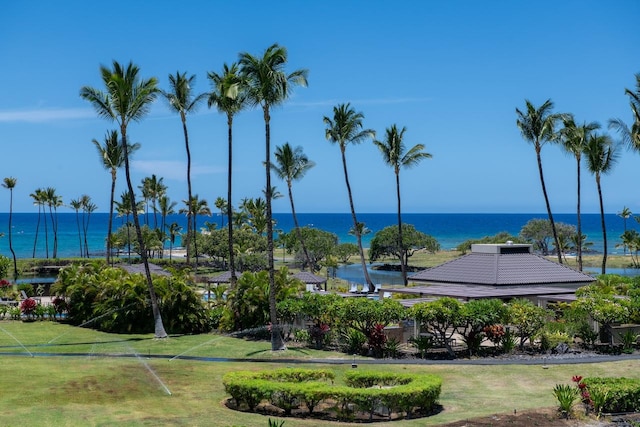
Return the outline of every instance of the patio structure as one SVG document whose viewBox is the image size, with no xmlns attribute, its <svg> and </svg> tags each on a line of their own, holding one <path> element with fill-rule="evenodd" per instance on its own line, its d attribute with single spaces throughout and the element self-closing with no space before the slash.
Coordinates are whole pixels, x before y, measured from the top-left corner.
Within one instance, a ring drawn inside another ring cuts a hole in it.
<svg viewBox="0 0 640 427">
<path fill-rule="evenodd" d="M 417 299 L 442 297 L 446 296 L 465 301 L 483 298 L 496 298 L 504 300 L 515 298 L 527 298 L 538 303 L 575 298 L 575 289 L 592 283 L 595 279 L 591 276 L 532 253 L 532 245 L 507 243 L 505 244 L 474 244 L 470 253 L 461 257 L 432 268 L 421 271 L 409 277 L 410 281 L 424 283 L 424 286 L 406 287 L 381 287 L 380 292 L 391 292 L 415 295 Z M 409 306 L 415 304 L 415 300 L 403 300 L 403 304 Z"/>
</svg>

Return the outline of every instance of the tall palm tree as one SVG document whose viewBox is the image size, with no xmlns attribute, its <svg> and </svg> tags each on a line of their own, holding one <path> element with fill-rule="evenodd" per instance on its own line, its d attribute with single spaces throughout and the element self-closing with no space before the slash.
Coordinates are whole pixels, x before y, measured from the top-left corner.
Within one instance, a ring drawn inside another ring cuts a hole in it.
<svg viewBox="0 0 640 427">
<path fill-rule="evenodd" d="M 144 266 L 154 319 L 155 338 L 166 338 L 167 334 L 164 328 L 156 294 L 152 279 L 143 239 L 142 233 L 136 209 L 135 196 L 130 174 L 127 138 L 127 128 L 131 121 L 140 121 L 148 112 L 151 104 L 156 98 L 158 92 L 157 80 L 153 78 L 141 80 L 139 76 L 139 68 L 131 62 L 125 67 L 113 60 L 113 69 L 101 65 L 100 70 L 106 92 L 87 86 L 81 87 L 80 96 L 91 103 L 99 116 L 118 123 L 120 128 L 121 142 L 124 152 L 126 180 L 131 200 L 131 209 L 133 213 L 134 224 Z"/>
<path fill-rule="evenodd" d="M 190 235 L 194 246 L 195 271 L 197 272 L 198 264 L 197 235 L 197 220 L 196 222 L 197 215 L 211 216 L 211 211 L 206 200 L 204 199 L 199 199 L 199 197 L 196 193 L 191 200 L 191 205 L 186 200 L 182 200 L 186 208 L 180 209 L 179 213 L 186 214 L 192 213 L 192 221 L 195 231 Z M 189 239 L 187 246 L 188 246 L 192 243 Z"/>
<path fill-rule="evenodd" d="M 154 173 L 152 176 L 144 178 L 138 188 L 140 189 L 145 200 L 147 215 L 146 224 L 151 228 L 150 222 L 148 216 L 149 204 L 151 204 L 151 209 L 154 215 L 154 224 L 153 229 L 158 229 L 157 220 L 157 214 L 158 210 L 157 203 L 158 199 L 163 196 L 166 192 L 167 187 L 164 185 L 162 177 L 158 178 Z"/>
<path fill-rule="evenodd" d="M 9 247 L 12 254 L 14 267 L 14 281 L 16 281 L 18 277 L 17 260 L 15 252 L 13 248 L 12 241 L 12 219 L 13 197 L 13 190 L 17 183 L 17 179 L 13 177 L 6 177 L 3 181 L 2 186 L 10 191 L 10 202 L 9 221 L 8 225 L 9 233 L 8 231 L 9 243 Z"/>
<path fill-rule="evenodd" d="M 573 155 L 576 161 L 577 169 L 577 237 L 581 238 L 582 234 L 581 219 L 581 161 L 583 153 L 589 137 L 592 132 L 600 128 L 600 124 L 596 122 L 584 123 L 581 126 L 576 124 L 573 117 L 569 115 L 563 118 L 564 127 L 558 134 L 562 147 L 568 154 Z M 583 245 L 579 242 L 576 246 L 577 252 L 578 268 L 581 272 L 583 268 L 582 251 Z"/>
<path fill-rule="evenodd" d="M 174 222 L 167 226 L 168 230 L 169 228 L 169 234 L 168 232 L 170 244 L 169 258 L 170 262 L 172 258 L 172 250 L 175 243 L 175 239 L 180 233 L 182 229 L 182 228 L 178 223 Z"/>
<path fill-rule="evenodd" d="M 627 220 L 632 217 L 632 212 L 628 207 L 624 206 L 622 210 L 616 214 L 623 219 L 624 227 L 624 231 L 626 234 L 627 230 Z M 626 255 L 627 247 L 629 245 L 623 244 L 624 255 Z"/>
<path fill-rule="evenodd" d="M 130 191 L 124 191 L 120 196 L 120 201 L 114 201 L 115 209 L 117 213 L 118 217 L 124 217 L 127 233 L 127 239 L 128 261 L 130 264 L 131 260 L 131 246 L 130 225 L 129 216 L 133 214 L 132 205 L 132 199 Z M 138 214 L 144 213 L 144 205 L 142 201 L 135 203 L 135 209 Z"/>
<path fill-rule="evenodd" d="M 603 256 L 601 274 L 606 274 L 607 250 L 607 240 L 603 202 L 601 183 L 601 175 L 608 174 L 613 168 L 617 160 L 617 151 L 612 139 L 608 135 L 592 134 L 588 140 L 584 152 L 587 167 L 590 173 L 594 175 L 597 187 L 599 199 L 602 231 L 603 235 Z"/>
<path fill-rule="evenodd" d="M 556 140 L 555 131 L 556 124 L 564 115 L 552 113 L 553 103 L 549 98 L 537 109 L 529 100 L 525 100 L 526 108 L 524 112 L 516 108 L 517 119 L 516 123 L 521 132 L 523 138 L 534 146 L 536 154 L 539 175 L 548 215 L 551 226 L 556 248 L 560 247 L 558 236 L 547 193 L 543 172 L 541 156 L 541 149 L 545 143 Z M 562 265 L 562 256 L 558 250 L 558 262 Z"/>
<path fill-rule="evenodd" d="M 164 243 L 167 237 L 165 230 L 167 225 L 166 222 L 167 216 L 171 215 L 176 213 L 175 208 L 177 206 L 177 202 L 172 202 L 166 194 L 160 197 L 158 201 L 159 210 L 161 215 L 161 229 L 163 234 L 162 243 L 162 249 L 164 252 Z"/>
<path fill-rule="evenodd" d="M 219 112 L 226 114 L 228 129 L 228 157 L 227 192 L 226 207 L 228 226 L 228 240 L 229 258 L 230 284 L 232 289 L 235 288 L 237 280 L 235 272 L 233 229 L 232 182 L 233 148 L 233 120 L 236 114 L 242 110 L 246 105 L 247 101 L 245 79 L 240 73 L 239 65 L 235 62 L 230 66 L 225 63 L 221 75 L 214 72 L 207 73 L 212 86 L 212 92 L 209 94 L 208 103 L 209 108 L 215 105 Z"/>
<path fill-rule="evenodd" d="M 81 199 L 83 214 L 83 232 L 84 240 L 85 255 L 88 259 L 90 255 L 88 244 L 88 230 L 91 214 L 97 210 L 97 206 L 91 200 L 90 196 L 85 194 L 81 196 L 80 201 Z"/>
<path fill-rule="evenodd" d="M 61 196 L 56 193 L 56 189 L 53 187 L 48 187 L 44 190 L 45 192 L 45 201 L 48 207 L 51 221 L 53 236 L 53 244 L 52 255 L 54 259 L 57 258 L 58 238 L 58 225 L 57 208 L 63 205 L 63 201 Z"/>
<path fill-rule="evenodd" d="M 82 208 L 83 204 L 80 199 L 72 199 L 68 205 L 74 210 L 76 215 L 76 221 L 78 234 L 80 255 L 78 256 L 83 257 L 84 252 L 83 250 L 82 235 L 80 221 L 80 212 Z M 107 240 L 108 240 L 107 244 L 109 245 L 109 241 L 110 233 Z"/>
<path fill-rule="evenodd" d="M 640 73 L 635 74 L 636 82 L 636 86 L 635 91 L 625 88 L 625 94 L 629 96 L 630 100 L 630 107 L 632 111 L 632 124 L 630 128 L 620 119 L 611 119 L 609 122 L 609 128 L 615 130 L 621 134 L 623 142 L 629 147 L 637 151 L 640 151 Z"/>
<path fill-rule="evenodd" d="M 110 172 L 111 176 L 111 183 L 108 227 L 106 261 L 108 265 L 111 260 L 111 237 L 113 229 L 113 217 L 115 192 L 117 177 L 117 170 L 124 166 L 124 151 L 120 143 L 117 130 L 113 130 L 106 133 L 103 144 L 94 139 L 92 141 L 97 150 L 104 168 Z M 140 149 L 140 143 L 129 144 L 127 148 L 129 155 Z"/>
<path fill-rule="evenodd" d="M 34 193 L 31 193 L 30 196 L 33 200 L 33 204 L 38 206 L 38 218 L 36 226 L 32 258 L 36 258 L 36 252 L 39 229 L 41 218 L 44 207 L 44 203 L 43 190 L 39 188 L 34 191 Z M 46 222 L 46 215 L 45 220 Z"/>
<path fill-rule="evenodd" d="M 391 127 L 386 129 L 386 135 L 384 141 L 374 140 L 374 143 L 379 149 L 382 154 L 384 162 L 392 168 L 393 168 L 396 180 L 397 200 L 398 226 L 398 244 L 399 248 L 403 247 L 401 205 L 400 180 L 400 169 L 415 166 L 424 159 L 431 158 L 431 154 L 424 151 L 425 146 L 422 144 L 416 144 L 407 151 L 403 142 L 403 139 L 406 128 L 404 126 L 400 131 L 394 123 Z M 408 286 L 406 266 L 403 256 L 401 259 L 401 272 L 404 285 Z"/>
<path fill-rule="evenodd" d="M 193 75 L 187 77 L 187 72 L 181 73 L 178 70 L 175 75 L 169 75 L 170 91 L 161 91 L 168 102 L 171 109 L 175 112 L 179 114 L 182 123 L 187 159 L 187 177 L 188 195 L 187 200 L 192 200 L 191 165 L 191 157 L 187 124 L 187 114 L 196 111 L 200 103 L 206 98 L 208 94 L 204 93 L 195 96 L 192 90 L 197 76 Z M 187 212 L 187 233 L 196 232 L 195 227 L 192 222 L 193 212 Z M 190 265 L 190 253 L 189 246 L 187 246 L 186 261 Z"/>
<path fill-rule="evenodd" d="M 308 71 L 303 69 L 287 74 L 284 70 L 287 59 L 287 49 L 277 44 L 274 44 L 266 49 L 262 57 L 257 57 L 247 53 L 240 54 L 239 62 L 241 69 L 241 73 L 247 81 L 247 90 L 248 102 L 255 106 L 261 106 L 265 123 L 265 153 L 267 224 L 267 239 L 270 319 L 272 327 L 271 334 L 272 351 L 285 348 L 281 335 L 277 317 L 276 304 L 272 208 L 271 204 L 272 196 L 271 176 L 270 119 L 270 111 L 272 107 L 282 104 L 288 97 L 295 85 L 306 86 Z"/>
<path fill-rule="evenodd" d="M 288 142 L 283 145 L 276 147 L 275 156 L 276 163 L 272 164 L 272 168 L 278 177 L 287 183 L 288 191 L 296 233 L 301 245 L 307 264 L 312 272 L 315 270 L 315 266 L 312 262 L 302 236 L 299 226 L 295 209 L 292 191 L 292 183 L 303 178 L 307 171 L 316 165 L 314 162 L 308 159 L 301 146 L 297 146 L 294 150 Z"/>
<path fill-rule="evenodd" d="M 345 152 L 348 144 L 354 145 L 360 143 L 366 139 L 375 138 L 375 132 L 370 129 L 363 129 L 363 123 L 364 115 L 360 112 L 356 112 L 349 103 L 337 105 L 333 107 L 333 119 L 326 116 L 322 119 L 327 126 L 325 133 L 326 138 L 329 142 L 338 144 L 341 152 L 343 169 L 353 223 L 353 230 L 356 237 L 365 280 L 369 286 L 369 290 L 374 288 L 368 272 L 362 244 L 362 231 L 364 228 L 364 223 L 359 223 L 356 216 L 348 174 Z"/>
</svg>

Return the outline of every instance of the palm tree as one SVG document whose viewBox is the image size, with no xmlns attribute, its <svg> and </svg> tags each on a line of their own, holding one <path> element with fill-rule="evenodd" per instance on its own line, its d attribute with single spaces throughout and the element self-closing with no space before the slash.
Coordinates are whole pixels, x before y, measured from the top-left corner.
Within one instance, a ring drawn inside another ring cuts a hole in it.
<svg viewBox="0 0 640 427">
<path fill-rule="evenodd" d="M 199 197 L 196 193 L 191 200 L 191 204 L 189 205 L 186 200 L 182 200 L 186 207 L 180 210 L 180 213 L 188 215 L 190 211 L 193 215 L 192 220 L 194 231 L 191 235 L 193 240 L 195 259 L 195 270 L 197 273 L 198 263 L 197 236 L 197 220 L 196 222 L 197 215 L 211 216 L 211 211 L 208 205 L 208 202 L 204 199 L 199 199 Z M 187 248 L 189 246 L 191 242 L 188 242 Z"/>
<path fill-rule="evenodd" d="M 91 200 L 90 196 L 86 195 L 82 195 L 80 201 L 81 199 L 83 214 L 83 230 L 84 242 L 85 254 L 88 259 L 90 255 L 87 238 L 90 219 L 91 214 L 97 210 L 97 206 Z"/>
<path fill-rule="evenodd" d="M 375 132 L 370 129 L 363 129 L 362 121 L 364 117 L 363 113 L 357 112 L 347 103 L 333 107 L 333 119 L 326 116 L 322 119 L 327 126 L 325 133 L 326 138 L 332 143 L 336 143 L 340 146 L 344 174 L 349 200 L 353 223 L 353 229 L 357 240 L 365 281 L 369 285 L 369 289 L 373 289 L 373 284 L 370 278 L 367 268 L 362 245 L 362 231 L 364 224 L 358 222 L 354 207 L 351 189 L 348 176 L 345 152 L 348 144 L 356 144 L 360 143 L 366 139 L 375 137 Z"/>
<path fill-rule="evenodd" d="M 97 150 L 104 168 L 110 172 L 111 176 L 111 183 L 108 228 L 106 261 L 108 265 L 111 260 L 111 237 L 113 229 L 113 221 L 114 201 L 117 176 L 117 170 L 123 167 L 124 163 L 124 151 L 118 139 L 118 135 L 117 130 L 107 131 L 103 145 L 94 138 L 92 141 Z M 140 149 L 140 143 L 129 144 L 127 148 L 129 155 Z"/>
<path fill-rule="evenodd" d="M 35 234 L 32 258 L 36 258 L 36 253 L 37 243 L 42 212 L 43 212 L 44 203 L 43 190 L 41 189 L 36 189 L 35 192 L 30 194 L 30 197 L 34 200 L 33 204 L 38 206 L 38 217 Z M 45 220 L 46 222 L 46 215 Z"/>
<path fill-rule="evenodd" d="M 625 94 L 629 96 L 630 100 L 630 107 L 632 111 L 632 124 L 630 129 L 621 119 L 611 119 L 609 122 L 609 128 L 615 130 L 621 134 L 623 142 L 629 147 L 637 151 L 640 151 L 640 73 L 635 74 L 636 82 L 636 87 L 635 92 L 630 89 L 625 89 Z"/>
<path fill-rule="evenodd" d="M 69 204 L 70 207 L 75 210 L 79 242 L 80 257 L 83 257 L 83 250 L 82 237 L 80 221 L 80 217 L 79 213 L 82 208 L 83 204 L 80 199 L 72 199 Z M 109 245 L 109 241 L 110 233 L 108 235 L 108 240 L 107 244 Z M 107 261 L 108 263 L 108 258 Z"/>
<path fill-rule="evenodd" d="M 169 254 L 169 259 L 171 262 L 172 256 L 172 250 L 175 243 L 175 240 L 178 235 L 180 235 L 182 228 L 178 223 L 174 222 L 168 226 L 169 232 L 170 249 Z"/>
<path fill-rule="evenodd" d="M 227 204 L 226 200 L 222 197 L 217 197 L 214 203 L 215 207 L 220 211 L 220 216 L 221 220 L 220 227 L 224 227 L 224 217 L 226 213 L 227 209 Z"/>
<path fill-rule="evenodd" d="M 556 248 L 560 247 L 558 236 L 549 201 L 544 180 L 541 157 L 541 150 L 544 144 L 555 140 L 555 127 L 557 122 L 564 117 L 564 115 L 551 113 L 553 106 L 552 100 L 548 99 L 537 109 L 529 100 L 525 100 L 526 108 L 524 112 L 516 108 L 516 113 L 518 117 L 516 123 L 524 139 L 533 145 L 536 153 L 539 175 L 548 215 L 551 226 Z M 558 252 L 558 262 L 562 265 L 562 255 Z"/>
<path fill-rule="evenodd" d="M 155 174 L 151 174 L 153 176 L 144 178 L 139 188 L 141 191 L 146 203 L 147 209 L 147 216 L 146 223 L 150 226 L 150 222 L 148 218 L 148 213 L 149 203 L 151 203 L 151 208 L 154 215 L 154 229 L 158 229 L 157 222 L 157 214 L 158 210 L 157 205 L 157 200 L 165 194 L 167 188 L 163 183 L 163 178 L 157 178 Z"/>
<path fill-rule="evenodd" d="M 163 244 L 162 249 L 164 252 L 164 243 L 166 239 L 166 234 L 164 230 L 166 229 L 166 220 L 168 215 L 176 214 L 175 208 L 178 203 L 171 201 L 167 195 L 162 195 L 158 201 L 159 210 L 161 215 L 161 228 L 163 235 L 162 242 Z"/>
<path fill-rule="evenodd" d="M 81 87 L 80 96 L 91 103 L 99 116 L 118 123 L 120 127 L 121 142 L 124 153 L 126 179 L 131 201 L 131 208 L 134 220 L 134 224 L 144 266 L 154 319 L 155 338 L 166 338 L 167 334 L 164 328 L 152 279 L 136 207 L 135 196 L 130 174 L 127 138 L 127 128 L 131 121 L 139 121 L 148 113 L 150 105 L 155 99 L 158 93 L 157 80 L 153 78 L 141 80 L 138 75 L 140 69 L 131 62 L 125 67 L 113 60 L 113 70 L 105 66 L 100 67 L 101 76 L 106 89 L 106 93 L 88 86 Z"/>
<path fill-rule="evenodd" d="M 395 124 L 386 129 L 386 137 L 384 141 L 374 140 L 374 144 L 378 147 L 382 154 L 385 163 L 394 169 L 396 180 L 398 223 L 398 247 L 403 248 L 401 205 L 400 180 L 399 176 L 401 167 L 408 168 L 416 165 L 424 159 L 433 157 L 431 154 L 423 151 L 425 147 L 423 144 L 416 144 L 406 152 L 403 137 L 407 127 L 403 127 L 400 131 Z M 408 284 L 406 266 L 403 258 L 401 258 L 401 269 L 403 282 L 406 287 Z"/>
<path fill-rule="evenodd" d="M 118 216 L 121 217 L 125 217 L 125 224 L 127 228 L 127 239 L 128 259 L 129 264 L 131 260 L 131 246 L 130 225 L 129 216 L 133 214 L 132 205 L 132 199 L 130 191 L 124 191 L 120 196 L 120 201 L 114 201 L 115 208 Z M 137 213 L 144 213 L 144 205 L 142 201 L 137 202 L 135 208 Z"/>
<path fill-rule="evenodd" d="M 613 168 L 617 160 L 617 150 L 611 138 L 607 135 L 591 134 L 584 151 L 587 168 L 595 177 L 599 199 L 602 231 L 603 235 L 603 257 L 601 274 L 606 274 L 607 250 L 607 241 L 603 200 L 601 186 L 601 175 L 608 174 Z"/>
<path fill-rule="evenodd" d="M 63 205 L 63 201 L 61 196 L 56 193 L 56 189 L 53 187 L 48 187 L 44 190 L 45 198 L 45 202 L 49 208 L 49 212 L 51 221 L 53 236 L 53 250 L 52 254 L 54 259 L 57 258 L 58 237 L 57 233 L 58 231 L 58 227 L 57 208 Z"/>
<path fill-rule="evenodd" d="M 311 271 L 315 271 L 315 266 L 312 262 L 304 242 L 299 226 L 295 209 L 292 191 L 292 182 L 302 179 L 308 170 L 315 166 L 314 162 L 309 160 L 307 156 L 303 153 L 303 149 L 299 146 L 293 149 L 288 142 L 283 145 L 276 147 L 275 155 L 276 163 L 272 164 L 272 168 L 278 177 L 287 183 L 288 191 L 296 233 L 297 237 L 301 244 L 306 261 Z"/>
<path fill-rule="evenodd" d="M 15 252 L 13 248 L 12 241 L 12 219 L 13 197 L 13 190 L 17 183 L 17 179 L 13 177 L 6 177 L 3 181 L 2 186 L 10 191 L 10 207 L 8 228 L 9 230 L 8 234 L 9 240 L 9 247 L 12 254 L 14 267 L 14 283 L 18 277 L 17 260 Z"/>
<path fill-rule="evenodd" d="M 626 234 L 627 228 L 627 221 L 631 216 L 632 218 L 632 212 L 628 207 L 624 206 L 622 210 L 616 214 L 619 216 L 623 219 L 624 225 L 624 231 Z M 625 256 L 626 255 L 627 245 L 623 244 L 624 252 Z"/>
<path fill-rule="evenodd" d="M 162 91 L 162 93 L 167 100 L 171 109 L 180 115 L 183 129 L 187 159 L 187 177 L 188 195 L 187 200 L 192 200 L 191 167 L 191 157 L 188 133 L 186 121 L 188 113 L 195 112 L 202 101 L 206 98 L 207 94 L 203 93 L 195 96 L 192 91 L 196 78 L 195 74 L 188 77 L 186 72 L 180 73 L 178 70 L 175 75 L 169 75 L 170 91 Z M 192 223 L 193 212 L 187 212 L 187 233 L 196 232 L 195 227 Z M 190 253 L 189 246 L 187 246 L 186 261 L 188 265 L 190 262 Z"/>
<path fill-rule="evenodd" d="M 270 319 L 272 327 L 271 336 L 272 350 L 277 350 L 285 348 L 277 321 L 274 256 L 272 209 L 271 205 L 272 193 L 271 181 L 270 114 L 271 107 L 281 104 L 287 99 L 295 85 L 307 86 L 307 70 L 302 69 L 286 75 L 284 68 L 287 61 L 287 50 L 276 43 L 267 48 L 262 57 L 256 57 L 248 53 L 241 53 L 239 62 L 242 76 L 247 80 L 247 96 L 248 102 L 255 106 L 261 106 L 265 123 L 265 154 L 267 222 L 267 239 L 269 290 L 269 303 Z"/>
<path fill-rule="evenodd" d="M 577 171 L 577 236 L 582 236 L 581 219 L 581 164 L 582 154 L 585 148 L 588 139 L 592 132 L 600 128 L 600 124 L 596 122 L 584 123 L 578 127 L 575 122 L 572 116 L 563 117 L 564 127 L 559 133 L 558 136 L 564 150 L 576 159 Z M 583 270 L 582 249 L 582 244 L 576 245 L 577 253 L 577 259 L 579 272 Z"/>
<path fill-rule="evenodd" d="M 209 108 L 216 106 L 219 112 L 226 114 L 227 118 L 228 132 L 228 157 L 227 194 L 226 205 L 228 225 L 228 239 L 229 257 L 230 285 L 233 290 L 237 281 L 235 270 L 233 230 L 232 182 L 232 177 L 233 143 L 233 122 L 234 116 L 244 108 L 247 101 L 245 79 L 240 75 L 238 63 L 234 63 L 229 66 L 225 63 L 223 67 L 222 75 L 214 72 L 209 72 L 208 75 L 212 85 L 212 91 L 209 95 L 208 104 Z"/>
</svg>

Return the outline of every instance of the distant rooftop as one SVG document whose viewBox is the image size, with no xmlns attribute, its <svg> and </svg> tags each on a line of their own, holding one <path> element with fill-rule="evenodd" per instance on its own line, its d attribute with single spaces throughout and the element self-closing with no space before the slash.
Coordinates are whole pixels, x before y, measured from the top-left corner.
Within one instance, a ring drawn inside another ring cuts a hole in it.
<svg viewBox="0 0 640 427">
<path fill-rule="evenodd" d="M 434 284 L 454 284 L 500 286 L 515 286 L 532 285 L 559 286 L 576 288 L 590 283 L 594 281 L 593 277 L 532 253 L 531 245 L 509 243 L 503 244 L 473 244 L 471 253 L 432 268 L 421 271 L 408 278 L 413 281 L 428 282 Z"/>
</svg>

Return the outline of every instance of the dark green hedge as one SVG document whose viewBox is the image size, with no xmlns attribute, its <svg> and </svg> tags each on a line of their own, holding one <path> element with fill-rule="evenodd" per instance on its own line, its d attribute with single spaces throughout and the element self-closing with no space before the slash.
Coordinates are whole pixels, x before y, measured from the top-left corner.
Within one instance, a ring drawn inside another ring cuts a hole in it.
<svg viewBox="0 0 640 427">
<path fill-rule="evenodd" d="M 261 403 L 266 401 L 283 410 L 286 415 L 290 415 L 292 411 L 304 405 L 310 414 L 322 403 L 327 411 L 335 411 L 337 419 L 352 419 L 358 413 L 371 419 L 376 411 L 386 414 L 390 419 L 393 413 L 400 417 L 409 417 L 415 414 L 427 414 L 433 411 L 440 394 L 442 381 L 439 377 L 425 374 L 400 374 L 363 371 L 350 371 L 345 376 L 345 386 L 333 386 L 334 373 L 326 370 L 282 369 L 273 371 L 249 372 L 245 371 L 228 373 L 223 379 L 224 388 L 231 396 L 238 407 L 245 405 L 252 411 Z"/>
<path fill-rule="evenodd" d="M 584 381 L 593 401 L 600 397 L 602 401 L 601 412 L 606 413 L 640 412 L 640 379 L 631 379 L 622 377 L 618 378 L 604 378 L 596 377 L 592 378 L 585 378 Z"/>
</svg>

